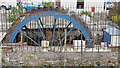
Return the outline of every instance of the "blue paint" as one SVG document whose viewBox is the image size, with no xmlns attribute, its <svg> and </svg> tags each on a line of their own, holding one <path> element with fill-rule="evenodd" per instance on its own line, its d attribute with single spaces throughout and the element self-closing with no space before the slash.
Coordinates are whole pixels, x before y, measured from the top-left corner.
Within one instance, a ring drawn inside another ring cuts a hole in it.
<svg viewBox="0 0 120 68">
<path fill-rule="evenodd" d="M 55 33 L 56 25 L 57 18 L 55 17 L 53 29 L 52 37 L 51 46 L 53 45 L 54 41 L 54 37 Z"/>
<path fill-rule="evenodd" d="M 33 42 L 37 45 L 40 46 L 40 45 L 28 36 L 20 30 L 21 33 Z"/>
<path fill-rule="evenodd" d="M 74 28 L 73 26 L 67 33 L 66 36 L 67 37 Z M 65 38 L 65 36 L 58 44 L 58 45 L 62 44 L 62 43 Z"/>
<path fill-rule="evenodd" d="M 39 7 L 35 6 L 24 6 L 26 7 L 22 7 L 24 8 L 28 11 L 32 10 L 33 9 L 37 9 Z"/>
<path fill-rule="evenodd" d="M 109 43 L 110 45 L 111 40 L 110 36 L 111 38 L 111 36 L 108 32 L 104 31 L 104 42 L 106 42 L 108 47 Z"/>
<path fill-rule="evenodd" d="M 40 32 L 40 33 L 45 41 L 46 39 L 46 38 L 44 34 L 41 29 L 38 19 L 34 21 L 36 21 L 37 22 L 38 28 Z"/>
<path fill-rule="evenodd" d="M 12 33 L 8 43 L 13 43 L 16 36 L 20 31 L 17 30 L 21 30 L 23 26 L 30 22 L 30 21 L 35 20 L 41 17 L 49 16 L 53 16 L 56 15 L 56 17 L 65 19 L 73 23 L 74 27 L 77 27 L 82 33 L 87 40 L 91 39 L 90 38 L 89 34 L 88 34 L 84 28 L 81 26 L 83 25 L 81 25 L 76 21 L 72 18 L 70 16 L 66 15 L 56 12 L 42 12 L 44 13 L 39 13 L 30 17 L 27 18 L 19 24 L 16 28 Z"/>
<path fill-rule="evenodd" d="M 111 44 L 111 37 L 114 36 L 120 36 L 120 30 L 115 27 L 111 26 L 108 26 L 104 31 L 104 42 L 107 42 L 107 45 Z"/>
</svg>

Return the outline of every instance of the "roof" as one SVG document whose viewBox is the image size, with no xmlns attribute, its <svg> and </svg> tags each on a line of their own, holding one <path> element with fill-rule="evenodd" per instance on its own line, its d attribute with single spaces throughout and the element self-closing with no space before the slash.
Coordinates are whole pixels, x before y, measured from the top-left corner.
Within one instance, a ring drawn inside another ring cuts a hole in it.
<svg viewBox="0 0 120 68">
<path fill-rule="evenodd" d="M 110 35 L 119 36 L 120 36 L 120 30 L 114 27 L 110 26 L 108 26 L 104 31 L 108 32 Z"/>
</svg>

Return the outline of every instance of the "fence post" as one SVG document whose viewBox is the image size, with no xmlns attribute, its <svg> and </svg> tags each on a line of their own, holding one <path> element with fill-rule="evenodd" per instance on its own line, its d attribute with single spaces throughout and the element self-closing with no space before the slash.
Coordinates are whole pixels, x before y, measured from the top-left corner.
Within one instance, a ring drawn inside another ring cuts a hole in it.
<svg viewBox="0 0 120 68">
<path fill-rule="evenodd" d="M 21 32 L 21 50 L 24 49 L 23 42 L 23 34 Z"/>
<path fill-rule="evenodd" d="M 2 46 L 0 46 L 0 68 L 1 68 L 2 64 Z"/>
</svg>

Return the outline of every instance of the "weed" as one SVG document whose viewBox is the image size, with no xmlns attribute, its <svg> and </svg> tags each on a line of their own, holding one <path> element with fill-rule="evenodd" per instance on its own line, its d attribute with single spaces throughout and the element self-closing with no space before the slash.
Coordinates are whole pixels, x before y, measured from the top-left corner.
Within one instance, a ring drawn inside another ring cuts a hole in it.
<svg viewBox="0 0 120 68">
<path fill-rule="evenodd" d="M 96 61 L 96 63 L 99 67 L 101 63 L 98 61 Z"/>
<path fill-rule="evenodd" d="M 6 62 L 4 58 L 2 58 L 2 63 L 5 63 Z"/>
<path fill-rule="evenodd" d="M 40 60 L 42 58 L 38 57 L 37 59 Z"/>
<path fill-rule="evenodd" d="M 28 58 L 33 58 L 33 56 L 28 56 Z"/>
</svg>

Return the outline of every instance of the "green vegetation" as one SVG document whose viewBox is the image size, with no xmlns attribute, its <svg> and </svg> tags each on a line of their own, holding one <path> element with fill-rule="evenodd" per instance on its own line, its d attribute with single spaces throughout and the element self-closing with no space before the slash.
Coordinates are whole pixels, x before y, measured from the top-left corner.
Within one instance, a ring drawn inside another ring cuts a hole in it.
<svg viewBox="0 0 120 68">
<path fill-rule="evenodd" d="M 42 65 L 37 65 L 29 64 L 25 64 L 22 66 L 40 66 Z"/>
<path fill-rule="evenodd" d="M 83 66 L 81 67 L 86 66 L 82 63 L 78 63 L 77 66 Z"/>
<path fill-rule="evenodd" d="M 34 65 L 30 64 L 26 64 L 23 66 L 38 66 L 49 67 L 54 65 L 51 64 L 40 64 Z"/>
<path fill-rule="evenodd" d="M 85 11 L 82 11 L 80 15 L 80 16 L 85 15 L 89 15 L 87 16 L 91 17 L 89 12 Z"/>
<path fill-rule="evenodd" d="M 120 27 L 120 15 L 113 15 L 112 18 L 113 22 L 119 25 Z"/>
<path fill-rule="evenodd" d="M 54 2 L 42 2 L 43 5 L 48 6 L 54 6 Z"/>
<path fill-rule="evenodd" d="M 81 14 L 89 15 L 89 12 L 85 11 L 82 11 Z"/>
<path fill-rule="evenodd" d="M 96 63 L 96 65 L 100 66 L 101 63 L 98 61 L 94 62 Z"/>
<path fill-rule="evenodd" d="M 2 63 L 5 63 L 6 62 L 4 58 L 2 58 Z"/>
<path fill-rule="evenodd" d="M 81 66 L 86 66 L 83 64 L 81 64 Z"/>
<path fill-rule="evenodd" d="M 23 13 L 22 9 L 18 9 L 14 7 L 11 9 L 11 15 L 8 19 L 9 22 L 13 22 Z"/>
<path fill-rule="evenodd" d="M 120 8 L 119 10 L 120 6 L 116 6 L 110 9 L 110 14 L 109 12 L 110 16 L 116 15 L 120 15 Z"/>
<path fill-rule="evenodd" d="M 54 66 L 51 64 L 41 64 L 41 66 Z"/>
<path fill-rule="evenodd" d="M 40 60 L 42 58 L 38 57 L 37 59 Z"/>
<path fill-rule="evenodd" d="M 45 59 L 44 57 L 37 57 L 38 60 Z"/>
<path fill-rule="evenodd" d="M 28 58 L 33 58 L 33 56 L 28 56 Z"/>
<path fill-rule="evenodd" d="M 120 27 L 120 8 L 119 10 L 120 6 L 116 6 L 110 9 L 110 14 L 109 12 L 111 19 L 112 19 L 114 23 L 118 24 Z"/>
</svg>

